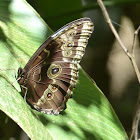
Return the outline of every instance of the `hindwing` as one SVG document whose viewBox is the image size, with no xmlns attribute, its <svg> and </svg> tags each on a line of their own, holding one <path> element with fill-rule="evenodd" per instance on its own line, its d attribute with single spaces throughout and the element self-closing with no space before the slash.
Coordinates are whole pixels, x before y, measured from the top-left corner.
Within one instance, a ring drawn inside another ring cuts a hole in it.
<svg viewBox="0 0 140 140">
<path fill-rule="evenodd" d="M 23 69 L 19 68 L 18 73 L 18 81 L 21 86 L 23 94 L 30 103 L 39 111 L 44 113 L 58 115 L 61 111 L 65 109 L 66 103 L 68 99 L 72 96 L 72 93 L 77 81 L 78 77 L 78 65 L 82 57 L 83 57 L 88 40 L 93 30 L 93 24 L 89 18 L 81 18 L 66 25 L 57 31 L 46 40 L 34 54 Z"/>
</svg>

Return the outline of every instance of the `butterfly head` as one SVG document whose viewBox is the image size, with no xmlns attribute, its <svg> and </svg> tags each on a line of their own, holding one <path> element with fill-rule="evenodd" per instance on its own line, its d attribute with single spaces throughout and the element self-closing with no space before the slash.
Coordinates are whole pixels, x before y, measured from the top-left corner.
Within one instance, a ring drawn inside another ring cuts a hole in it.
<svg viewBox="0 0 140 140">
<path fill-rule="evenodd" d="M 20 85 L 23 85 L 25 81 L 24 78 L 25 80 L 25 73 L 21 67 L 18 69 L 18 75 L 16 80 L 17 80 Z"/>
</svg>

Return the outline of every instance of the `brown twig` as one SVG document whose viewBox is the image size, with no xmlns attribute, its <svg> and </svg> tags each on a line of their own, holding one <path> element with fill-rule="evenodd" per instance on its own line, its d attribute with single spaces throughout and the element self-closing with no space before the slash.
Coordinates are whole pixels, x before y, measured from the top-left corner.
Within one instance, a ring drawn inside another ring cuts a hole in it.
<svg viewBox="0 0 140 140">
<path fill-rule="evenodd" d="M 136 37 L 140 29 L 140 25 L 138 28 L 135 32 L 134 35 L 133 43 L 132 48 L 132 52 L 130 53 L 121 40 L 117 32 L 112 23 L 105 7 L 102 1 L 103 0 L 97 0 L 98 3 L 102 10 L 103 14 L 111 29 L 116 38 L 120 45 L 123 50 L 130 60 L 132 64 L 136 74 L 137 78 L 139 82 L 140 85 L 140 73 L 138 67 L 136 63 L 134 51 L 135 49 L 135 45 Z M 132 127 L 132 131 L 130 136 L 130 140 L 133 138 L 133 134 L 135 138 L 135 140 L 139 139 L 138 138 L 138 126 L 140 118 L 139 119 L 140 113 L 140 94 L 137 101 L 137 106 L 135 115 L 134 116 Z"/>
<path fill-rule="evenodd" d="M 140 83 L 140 75 L 139 70 L 136 63 L 135 58 L 131 53 L 129 53 L 128 49 L 127 49 L 121 40 L 118 34 L 111 21 L 106 9 L 102 1 L 103 0 L 97 0 L 97 1 L 103 12 L 104 16 L 110 27 L 112 31 L 115 36 L 121 47 L 125 53 L 129 58 L 130 59 L 133 66 L 135 70 L 139 83 Z"/>
<path fill-rule="evenodd" d="M 134 57 L 135 44 L 136 40 L 136 38 L 140 30 L 140 25 L 135 32 L 134 35 L 132 47 L 132 53 Z"/>
<path fill-rule="evenodd" d="M 132 139 L 134 135 L 135 140 L 138 140 L 138 126 L 140 118 L 139 115 L 140 117 L 140 93 L 139 93 L 137 101 L 136 110 L 133 120 L 132 125 L 132 132 L 131 130 L 130 140 L 132 140 Z M 132 54 L 134 58 L 135 54 L 134 51 L 135 50 L 135 46 L 136 38 L 138 34 L 138 33 L 140 30 L 140 25 L 135 32 L 134 35 L 132 47 Z"/>
</svg>

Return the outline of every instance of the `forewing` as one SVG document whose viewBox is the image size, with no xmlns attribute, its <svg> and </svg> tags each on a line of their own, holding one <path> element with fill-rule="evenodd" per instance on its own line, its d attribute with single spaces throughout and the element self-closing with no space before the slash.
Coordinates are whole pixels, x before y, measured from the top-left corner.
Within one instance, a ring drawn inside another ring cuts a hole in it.
<svg viewBox="0 0 140 140">
<path fill-rule="evenodd" d="M 68 99 L 71 97 L 74 86 L 75 87 L 78 77 L 78 65 L 82 57 L 83 57 L 88 40 L 93 30 L 93 24 L 89 18 L 83 18 L 78 20 L 77 20 L 70 23 L 66 25 L 56 32 L 43 43 L 43 44 L 35 53 L 24 68 L 24 71 L 27 72 L 27 82 L 26 86 L 28 90 L 27 99 L 32 103 L 35 108 L 41 112 L 49 114 L 53 114 L 56 115 L 65 108 L 65 105 Z"/>
</svg>

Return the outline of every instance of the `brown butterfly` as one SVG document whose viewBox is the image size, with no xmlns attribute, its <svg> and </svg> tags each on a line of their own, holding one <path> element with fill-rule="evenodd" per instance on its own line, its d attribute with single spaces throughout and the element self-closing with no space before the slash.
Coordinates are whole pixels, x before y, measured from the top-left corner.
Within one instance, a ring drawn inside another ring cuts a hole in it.
<svg viewBox="0 0 140 140">
<path fill-rule="evenodd" d="M 26 98 L 33 106 L 37 110 L 44 113 L 57 115 L 66 108 L 66 103 L 68 99 L 72 96 L 73 89 L 75 88 L 78 77 L 78 65 L 80 61 L 84 54 L 87 43 L 90 36 L 93 31 L 93 24 L 89 18 L 81 18 L 70 23 L 64 26 L 57 31 L 46 40 L 38 49 L 33 55 L 23 69 L 21 68 L 18 69 L 18 76 L 17 80 L 21 87 L 23 93 Z"/>
</svg>

